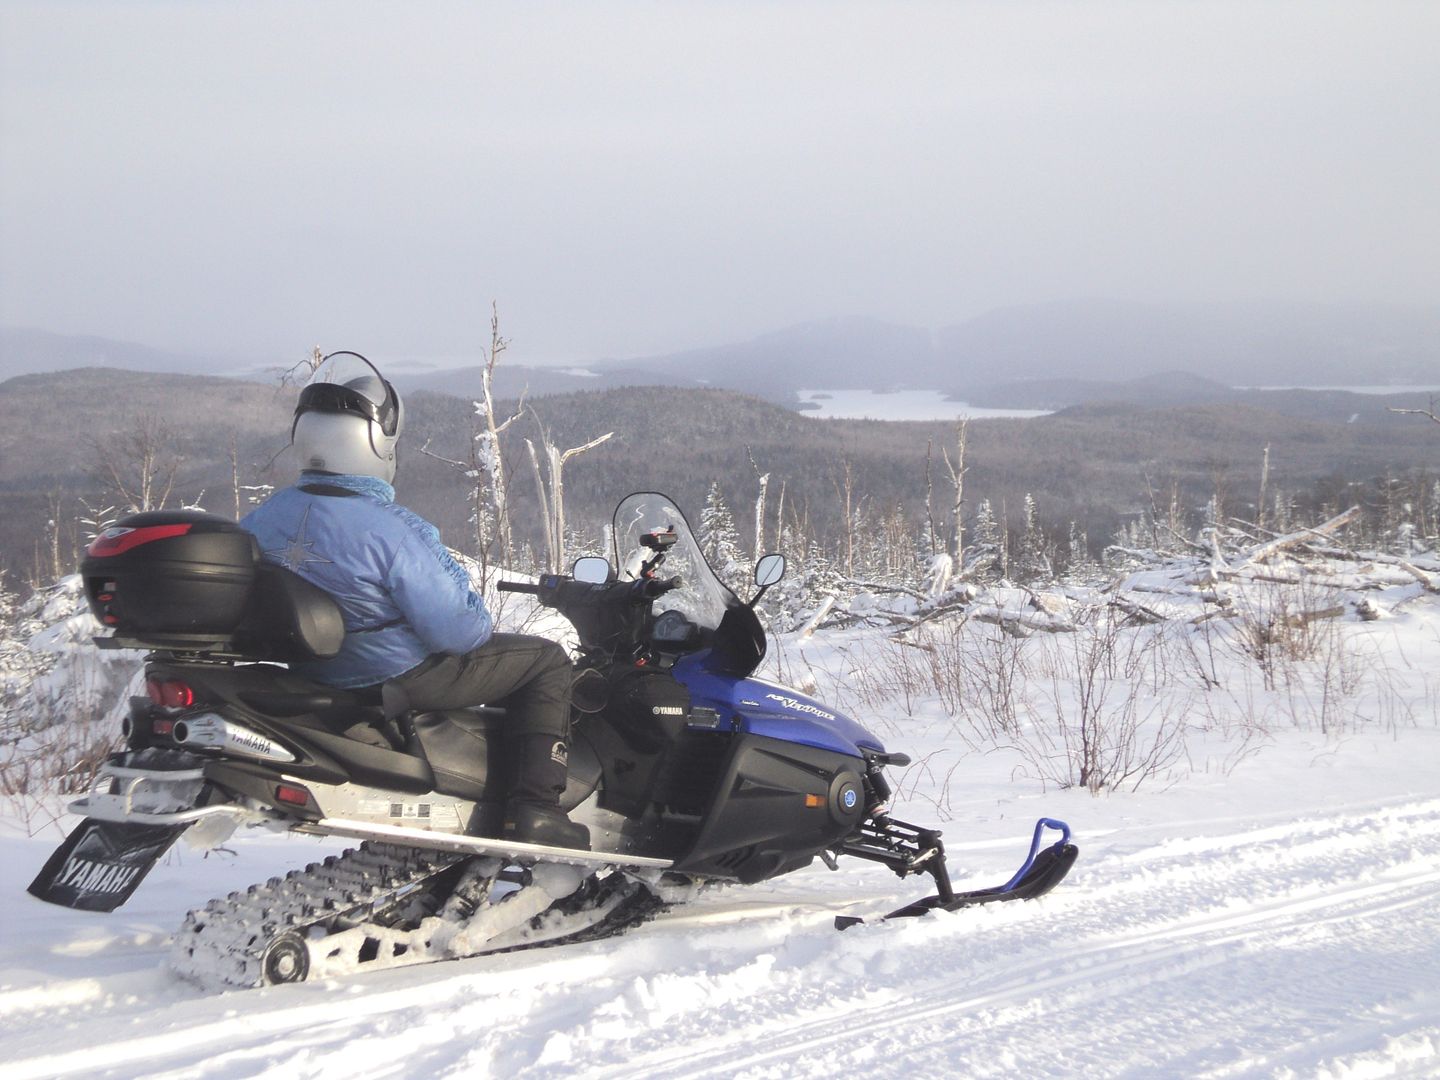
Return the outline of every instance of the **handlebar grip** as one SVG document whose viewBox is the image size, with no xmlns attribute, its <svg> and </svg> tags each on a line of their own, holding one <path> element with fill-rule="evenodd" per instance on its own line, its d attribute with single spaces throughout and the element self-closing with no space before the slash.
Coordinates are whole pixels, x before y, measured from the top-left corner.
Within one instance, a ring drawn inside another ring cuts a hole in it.
<svg viewBox="0 0 1440 1080">
<path fill-rule="evenodd" d="M 677 576 L 668 579 L 646 578 L 636 582 L 637 588 L 632 586 L 635 595 L 642 600 L 652 600 L 678 587 L 681 583 L 681 578 Z"/>
<path fill-rule="evenodd" d="M 538 595 L 541 591 L 539 584 L 505 581 L 496 582 L 496 591 L 534 594 Z"/>
</svg>

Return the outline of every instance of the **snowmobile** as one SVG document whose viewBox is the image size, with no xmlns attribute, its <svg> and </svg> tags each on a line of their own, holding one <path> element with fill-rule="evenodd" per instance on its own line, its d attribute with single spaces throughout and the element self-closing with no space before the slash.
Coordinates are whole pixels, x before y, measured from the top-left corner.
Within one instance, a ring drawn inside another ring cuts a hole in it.
<svg viewBox="0 0 1440 1080">
<path fill-rule="evenodd" d="M 209 987 L 243 988 L 606 936 L 629 928 L 717 883 L 751 884 L 844 855 L 877 862 L 901 876 L 928 874 L 937 892 L 886 917 L 1036 897 L 1063 880 L 1078 855 L 1064 823 L 1041 818 L 1022 868 L 1005 885 L 963 893 L 951 886 L 940 832 L 891 818 L 885 768 L 909 764 L 858 723 L 803 693 L 753 676 L 767 649 L 755 603 L 784 575 L 784 556 L 768 554 L 755 564 L 753 597 L 743 602 L 714 572 L 673 499 L 645 491 L 622 500 L 613 518 L 614 558 L 579 558 L 569 574 L 541 574 L 535 582 L 499 582 L 568 618 L 577 633 L 569 779 L 561 806 L 591 831 L 590 851 L 497 840 L 507 776 L 500 710 L 411 711 L 389 686 L 349 692 L 306 680 L 284 665 L 334 656 L 346 632 L 338 606 L 326 593 L 260 555 L 251 536 L 230 519 L 199 512 L 156 511 L 129 516 L 93 541 L 81 566 L 89 605 L 111 634 L 95 640 L 105 648 L 145 649 L 145 697 L 131 698 L 123 751 L 108 758 L 90 792 L 71 806 L 84 817 L 29 887 L 37 898 L 82 910 L 108 912 L 123 904 L 179 835 L 202 847 L 217 847 L 238 827 L 265 827 L 363 841 L 357 847 L 188 912 L 168 959 L 178 973 Z M 1042 848 L 1047 829 L 1062 835 Z"/>
</svg>

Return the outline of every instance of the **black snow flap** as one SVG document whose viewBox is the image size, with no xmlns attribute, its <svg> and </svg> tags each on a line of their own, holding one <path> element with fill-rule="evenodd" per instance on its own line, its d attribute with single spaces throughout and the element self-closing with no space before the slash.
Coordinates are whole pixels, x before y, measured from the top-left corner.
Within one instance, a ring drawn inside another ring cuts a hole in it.
<svg viewBox="0 0 1440 1080">
<path fill-rule="evenodd" d="M 185 829 L 185 825 L 151 825 L 108 822 L 86 818 L 52 855 L 28 889 L 31 894 L 44 901 L 84 911 L 110 912 L 126 902 L 152 867 Z"/>
</svg>

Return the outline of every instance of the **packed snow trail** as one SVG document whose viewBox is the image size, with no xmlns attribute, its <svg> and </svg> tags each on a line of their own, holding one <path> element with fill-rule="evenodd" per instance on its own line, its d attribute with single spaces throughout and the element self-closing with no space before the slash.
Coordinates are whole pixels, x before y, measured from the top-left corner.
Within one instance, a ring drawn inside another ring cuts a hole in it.
<svg viewBox="0 0 1440 1080">
<path fill-rule="evenodd" d="M 1292 812 L 1260 796 L 1240 815 L 1203 788 L 1126 801 L 1050 795 L 1043 804 L 1080 822 L 1081 861 L 1067 883 L 1042 901 L 833 930 L 834 914 L 880 915 L 923 888 L 861 865 L 809 870 L 774 883 L 707 896 L 617 940 L 209 997 L 157 970 L 173 923 L 196 898 L 314 857 L 315 845 L 289 839 L 246 845 L 237 861 L 159 867 L 135 898 L 136 913 L 88 917 L 16 897 L 0 975 L 0 1050 L 8 1077 L 479 1076 L 833 1076 L 858 1069 L 926 1076 L 1430 1076 L 1440 1069 L 1440 798 L 1422 794 L 1415 756 L 1440 744 L 1420 732 L 1409 746 L 1410 795 L 1358 797 L 1353 783 L 1331 796 L 1318 784 Z M 948 827 L 961 888 L 1003 881 L 1022 844 L 1012 807 L 965 839 L 957 822 Z M 49 840 L 12 840 L 2 848 L 16 891 L 48 852 Z M 1292 782 L 1308 770 L 1276 771 L 1251 763 L 1245 785 Z"/>
</svg>

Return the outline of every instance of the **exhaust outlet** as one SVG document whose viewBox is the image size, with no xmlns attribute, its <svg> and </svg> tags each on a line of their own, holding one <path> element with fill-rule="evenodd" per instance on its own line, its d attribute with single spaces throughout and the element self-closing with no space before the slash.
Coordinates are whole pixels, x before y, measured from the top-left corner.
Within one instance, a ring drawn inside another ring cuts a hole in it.
<svg viewBox="0 0 1440 1080">
<path fill-rule="evenodd" d="M 171 735 L 176 743 L 183 746 L 219 750 L 261 759 L 282 762 L 294 762 L 297 758 L 282 745 L 257 732 L 213 713 L 205 713 L 175 721 Z"/>
</svg>

